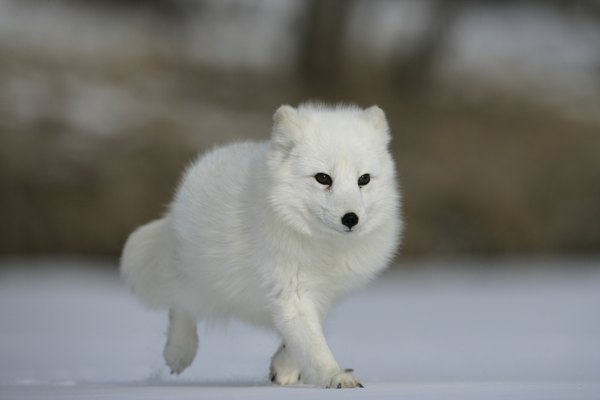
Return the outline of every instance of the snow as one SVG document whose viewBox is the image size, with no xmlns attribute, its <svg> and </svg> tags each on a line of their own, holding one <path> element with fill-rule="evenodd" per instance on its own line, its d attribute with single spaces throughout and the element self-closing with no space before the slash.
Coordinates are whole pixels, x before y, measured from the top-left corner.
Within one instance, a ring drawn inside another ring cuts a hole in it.
<svg viewBox="0 0 600 400">
<path fill-rule="evenodd" d="M 600 270 L 596 261 L 492 261 L 434 262 L 393 269 L 364 290 L 354 294 L 333 311 L 327 325 L 328 340 L 342 367 L 352 367 L 367 389 L 338 391 L 318 389 L 300 385 L 286 388 L 274 387 L 267 379 L 267 367 L 279 340 L 273 334 L 232 321 L 229 327 L 201 328 L 200 350 L 193 365 L 180 376 L 169 376 L 162 360 L 166 315 L 145 309 L 131 296 L 111 266 L 83 260 L 5 260 L 0 263 L 0 399 L 63 399 L 67 398 L 175 399 L 366 398 L 399 399 L 596 399 L 600 397 Z"/>
</svg>

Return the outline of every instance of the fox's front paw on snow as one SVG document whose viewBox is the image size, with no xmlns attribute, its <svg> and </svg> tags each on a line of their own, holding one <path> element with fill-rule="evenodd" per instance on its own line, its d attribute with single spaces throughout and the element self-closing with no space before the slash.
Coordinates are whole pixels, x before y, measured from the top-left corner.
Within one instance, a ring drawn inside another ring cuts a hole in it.
<svg viewBox="0 0 600 400">
<path fill-rule="evenodd" d="M 351 369 L 347 369 L 336 374 L 332 377 L 329 384 L 326 388 L 335 388 L 339 389 L 344 388 L 363 388 L 364 386 L 360 383 L 357 380 L 353 375 Z"/>
<path fill-rule="evenodd" d="M 296 384 L 301 382 L 301 373 L 298 371 L 290 370 L 286 371 L 282 371 L 276 372 L 275 370 L 271 369 L 269 376 L 270 381 L 278 385 L 284 386 Z"/>
<path fill-rule="evenodd" d="M 290 353 L 286 349 L 285 345 L 282 345 L 277 351 L 272 358 L 269 375 L 269 379 L 274 383 L 280 385 L 290 385 L 298 383 L 301 381 L 301 374 L 300 369 Z"/>
</svg>

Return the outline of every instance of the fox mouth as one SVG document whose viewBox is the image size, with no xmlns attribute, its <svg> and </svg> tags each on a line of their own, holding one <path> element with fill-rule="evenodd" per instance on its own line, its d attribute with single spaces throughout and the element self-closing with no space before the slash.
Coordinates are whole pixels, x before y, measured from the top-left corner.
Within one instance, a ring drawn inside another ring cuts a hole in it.
<svg viewBox="0 0 600 400">
<path fill-rule="evenodd" d="M 340 223 L 334 223 L 331 219 L 338 220 L 340 219 L 332 216 L 328 211 L 323 209 L 320 213 L 313 214 L 320 223 L 322 227 L 321 229 L 326 232 L 330 234 L 344 235 L 355 234 L 355 232 L 362 231 L 358 226 L 353 226 L 349 227 L 345 226 Z"/>
<path fill-rule="evenodd" d="M 329 234 L 340 235 L 345 235 L 354 234 L 357 230 L 353 228 L 348 228 L 344 226 L 343 227 L 339 226 L 333 226 L 327 223 L 323 223 L 324 228 L 325 226 L 325 231 L 329 232 Z"/>
<path fill-rule="evenodd" d="M 355 226 L 356 227 L 350 227 L 342 226 L 340 230 L 340 228 L 334 229 L 338 234 L 347 235 L 352 235 L 357 234 L 363 230 Z"/>
</svg>

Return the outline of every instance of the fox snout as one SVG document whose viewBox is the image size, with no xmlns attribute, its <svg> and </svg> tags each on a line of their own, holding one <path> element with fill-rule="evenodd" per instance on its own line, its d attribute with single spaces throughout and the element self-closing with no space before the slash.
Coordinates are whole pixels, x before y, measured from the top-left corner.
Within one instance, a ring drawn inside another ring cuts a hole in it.
<svg viewBox="0 0 600 400">
<path fill-rule="evenodd" d="M 357 225 L 359 221 L 359 217 L 353 212 L 349 212 L 345 214 L 344 214 L 341 219 L 342 224 L 349 228 L 350 229 L 356 225 Z"/>
</svg>

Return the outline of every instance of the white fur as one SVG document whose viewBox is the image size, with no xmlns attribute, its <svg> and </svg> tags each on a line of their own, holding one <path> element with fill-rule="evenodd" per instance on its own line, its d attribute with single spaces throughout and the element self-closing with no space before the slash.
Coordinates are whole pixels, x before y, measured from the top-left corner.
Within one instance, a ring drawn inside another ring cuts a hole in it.
<svg viewBox="0 0 600 400">
<path fill-rule="evenodd" d="M 187 170 L 168 212 L 163 218 L 138 228 L 127 241 L 121 261 L 121 270 L 136 295 L 150 306 L 170 310 L 170 325 L 164 355 L 173 372 L 179 373 L 193 361 L 197 343 L 195 321 L 236 317 L 248 322 L 275 329 L 282 337 L 284 343 L 272 359 L 271 378 L 279 384 L 296 383 L 300 374 L 303 382 L 326 387 L 354 387 L 359 385 L 351 373 L 340 368 L 328 346 L 323 331 L 323 322 L 332 304 L 344 293 L 366 283 L 387 266 L 397 246 L 401 228 L 394 164 L 388 150 L 390 137 L 384 112 L 376 106 L 363 110 L 356 107 L 306 104 L 296 108 L 282 106 L 275 112 L 272 141 L 255 143 L 245 142 L 218 148 L 201 157 Z M 360 221 L 350 230 L 340 222 L 346 212 L 354 212 Z M 334 180 L 330 188 L 318 183 L 313 176 L 325 172 Z M 359 188 L 358 178 L 368 172 L 372 180 Z"/>
</svg>

